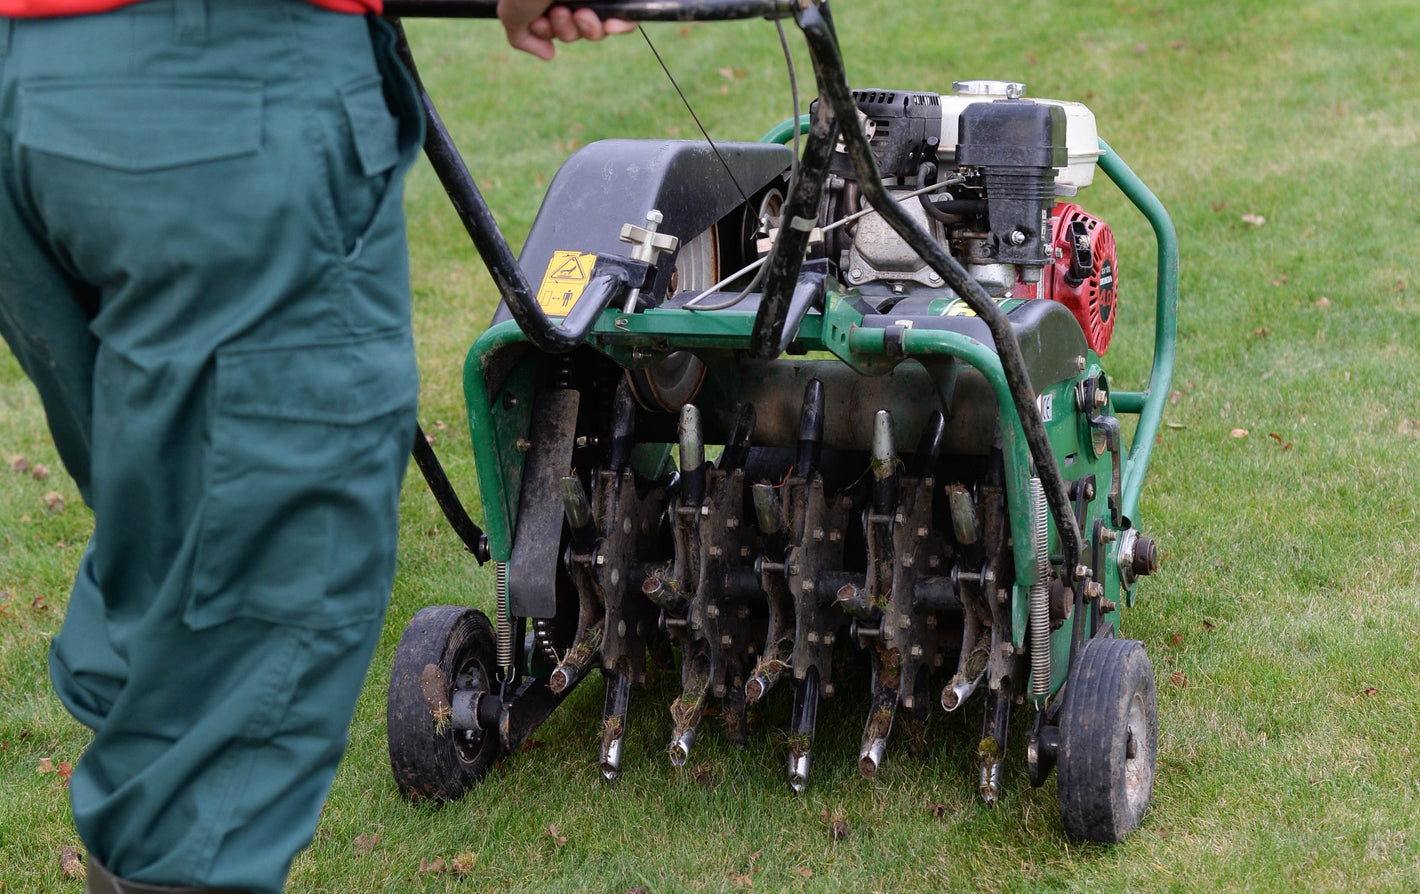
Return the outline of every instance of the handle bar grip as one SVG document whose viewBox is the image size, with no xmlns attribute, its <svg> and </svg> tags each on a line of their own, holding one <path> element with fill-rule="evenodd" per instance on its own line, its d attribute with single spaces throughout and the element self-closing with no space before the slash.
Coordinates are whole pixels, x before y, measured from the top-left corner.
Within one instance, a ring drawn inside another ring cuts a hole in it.
<svg viewBox="0 0 1420 894">
<path fill-rule="evenodd" d="M 565 0 L 559 4 L 574 9 L 589 8 L 603 18 L 617 18 L 632 21 L 723 21 L 764 17 L 782 17 L 791 15 L 803 4 L 812 0 Z M 385 0 L 382 11 L 386 16 L 416 18 L 496 18 L 497 0 Z"/>
</svg>

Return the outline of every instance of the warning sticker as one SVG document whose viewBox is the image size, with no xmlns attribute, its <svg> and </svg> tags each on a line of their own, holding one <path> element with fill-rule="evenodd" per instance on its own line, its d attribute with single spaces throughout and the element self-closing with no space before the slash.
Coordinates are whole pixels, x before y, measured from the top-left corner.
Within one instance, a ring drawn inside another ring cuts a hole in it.
<svg viewBox="0 0 1420 894">
<path fill-rule="evenodd" d="M 575 251 L 555 251 L 548 265 L 537 295 L 538 304 L 546 315 L 561 317 L 566 316 L 581 296 L 590 278 L 591 272 L 597 258 L 595 254 L 585 254 Z"/>
</svg>

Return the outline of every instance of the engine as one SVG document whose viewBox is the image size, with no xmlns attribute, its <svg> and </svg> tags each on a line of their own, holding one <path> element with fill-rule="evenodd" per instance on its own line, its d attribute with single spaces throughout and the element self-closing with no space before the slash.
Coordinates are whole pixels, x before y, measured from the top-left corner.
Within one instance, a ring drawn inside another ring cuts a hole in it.
<svg viewBox="0 0 1420 894">
<path fill-rule="evenodd" d="M 1114 326 L 1118 266 L 1114 237 L 1107 224 L 1067 200 L 1092 182 L 1099 147 L 1092 113 L 1080 103 L 1025 99 L 1023 85 L 994 81 L 955 82 L 952 95 L 912 91 L 868 89 L 854 91 L 864 129 L 889 192 L 942 244 L 995 299 L 1055 299 L 1071 309 L 1094 352 L 1104 355 Z M 939 291 L 945 286 L 939 277 L 876 212 L 869 211 L 842 227 L 831 223 L 864 210 L 847 152 L 839 152 L 823 209 L 824 251 L 843 279 L 884 310 L 903 298 Z"/>
</svg>

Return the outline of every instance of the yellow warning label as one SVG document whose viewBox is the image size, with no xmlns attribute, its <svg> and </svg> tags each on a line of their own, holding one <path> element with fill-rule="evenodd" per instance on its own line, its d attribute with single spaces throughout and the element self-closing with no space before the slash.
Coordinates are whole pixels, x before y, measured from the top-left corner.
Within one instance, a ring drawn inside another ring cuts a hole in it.
<svg viewBox="0 0 1420 894">
<path fill-rule="evenodd" d="M 575 251 L 555 251 L 548 265 L 537 296 L 538 305 L 547 316 L 565 317 L 581 296 L 588 282 L 597 257 L 595 254 L 585 254 Z"/>
</svg>

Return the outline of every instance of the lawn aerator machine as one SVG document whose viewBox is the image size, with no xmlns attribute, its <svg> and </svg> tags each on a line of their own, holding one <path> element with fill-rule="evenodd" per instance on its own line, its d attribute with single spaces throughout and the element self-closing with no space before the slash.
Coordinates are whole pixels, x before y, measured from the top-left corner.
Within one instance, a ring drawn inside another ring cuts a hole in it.
<svg viewBox="0 0 1420 894">
<path fill-rule="evenodd" d="M 421 434 L 414 455 L 467 548 L 496 567 L 496 617 L 460 605 L 424 608 L 411 620 L 396 650 L 388 696 L 388 745 L 395 781 L 406 796 L 455 800 L 502 754 L 514 750 L 594 668 L 606 684 L 599 763 L 606 780 L 619 776 L 632 693 L 646 682 L 649 655 L 681 667 L 668 759 L 683 766 L 712 705 L 730 741 L 745 743 L 747 713 L 776 685 L 792 690 L 786 770 L 795 791 L 808 786 L 818 708 L 851 672 L 871 681 L 858 763 L 864 778 L 879 773 L 894 724 L 919 729 L 932 710 L 959 711 L 977 695 L 984 708 L 977 789 L 988 804 L 998 800 L 1012 708 L 1035 709 L 1025 751 L 1030 783 L 1040 786 L 1054 768 L 1066 832 L 1082 840 L 1117 841 L 1138 824 L 1153 791 L 1157 734 L 1154 674 L 1142 643 L 1118 638 L 1120 614 L 1158 563 L 1158 546 L 1139 531 L 1139 496 L 1172 374 L 1178 262 L 1172 226 L 1160 203 L 1097 134 L 1093 114 L 1082 104 L 1027 98 L 1020 83 L 959 81 L 946 92 L 849 88 L 824 0 L 614 0 L 590 5 L 603 15 L 638 20 L 792 19 L 804 36 L 817 79 L 817 100 L 759 143 L 607 140 L 576 150 L 553 180 L 519 258 L 514 257 L 422 88 L 429 128 L 426 151 L 502 294 L 503 304 L 467 356 L 464 385 L 487 533 L 469 520 Z M 1111 227 L 1070 200 L 1102 169 L 1152 224 L 1158 245 L 1154 363 L 1145 391 L 1117 391 L 1101 363 L 1116 323 L 1118 263 Z M 389 16 L 490 17 L 492 0 L 386 0 Z"/>
</svg>

